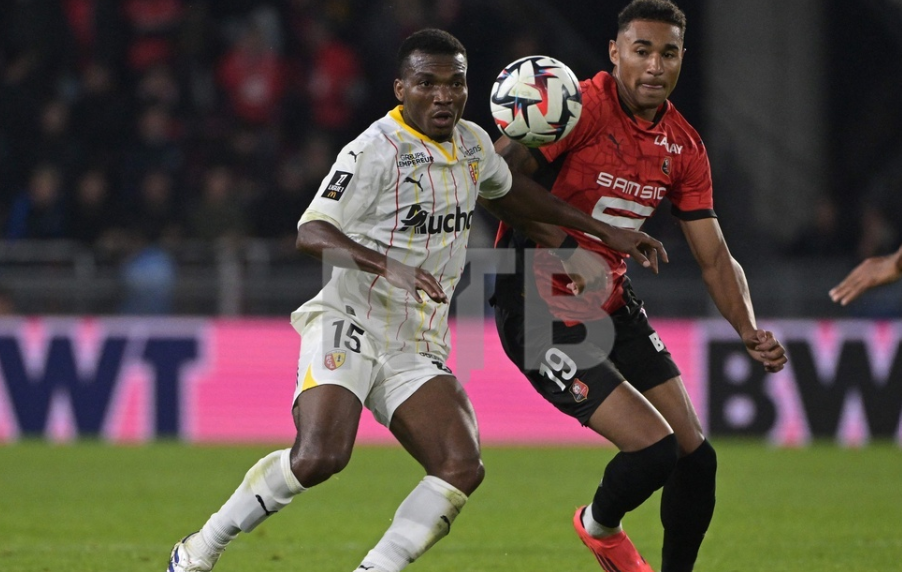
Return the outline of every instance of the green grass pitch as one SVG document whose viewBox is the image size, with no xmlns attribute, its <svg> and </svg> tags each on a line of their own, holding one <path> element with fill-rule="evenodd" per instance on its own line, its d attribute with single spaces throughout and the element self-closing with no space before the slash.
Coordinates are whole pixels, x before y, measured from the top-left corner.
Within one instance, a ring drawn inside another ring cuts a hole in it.
<svg viewBox="0 0 902 572">
<path fill-rule="evenodd" d="M 182 535 L 194 531 L 229 495 L 246 471 L 269 447 L 186 446 L 175 442 L 126 447 L 87 442 L 56 446 L 28 441 L 0 447 L 0 569 L 4 572 L 91 572 L 165 570 L 170 545 Z M 875 444 L 854 450 L 821 443 L 802 449 L 776 449 L 755 441 L 713 441 L 719 452 L 718 508 L 695 570 L 699 572 L 902 571 L 902 451 L 894 444 Z M 451 534 L 407 569 L 426 572 L 571 572 L 600 570 L 570 528 L 574 508 L 589 501 L 606 462 L 615 452 L 609 448 L 486 448 L 484 454 L 488 476 L 455 523 Z M 217 572 L 278 571 L 350 572 L 384 531 L 397 505 L 421 477 L 419 467 L 398 447 L 359 447 L 346 471 L 296 499 L 290 507 L 232 544 L 217 567 Z M 627 532 L 657 570 L 661 535 L 657 495 L 624 520 Z"/>
</svg>

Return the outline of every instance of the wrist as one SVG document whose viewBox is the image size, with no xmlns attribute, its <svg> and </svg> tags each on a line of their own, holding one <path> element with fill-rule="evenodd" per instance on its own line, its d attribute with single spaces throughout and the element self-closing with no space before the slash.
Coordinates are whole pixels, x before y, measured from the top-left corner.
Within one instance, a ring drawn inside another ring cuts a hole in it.
<svg viewBox="0 0 902 572">
<path fill-rule="evenodd" d="M 550 254 L 561 261 L 567 261 L 572 257 L 579 245 L 575 238 L 571 235 L 567 234 L 562 243 L 557 248 L 549 248 Z"/>
</svg>

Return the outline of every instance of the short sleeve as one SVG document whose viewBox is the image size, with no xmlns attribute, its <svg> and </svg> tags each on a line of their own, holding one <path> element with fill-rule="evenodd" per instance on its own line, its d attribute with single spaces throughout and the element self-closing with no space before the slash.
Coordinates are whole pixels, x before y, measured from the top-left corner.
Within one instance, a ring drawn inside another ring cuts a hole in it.
<svg viewBox="0 0 902 572">
<path fill-rule="evenodd" d="M 298 226 L 308 221 L 321 220 L 328 222 L 343 231 L 353 222 L 361 218 L 377 198 L 384 182 L 386 170 L 377 148 L 355 140 L 342 149 L 326 176 L 322 181 L 313 199 L 299 221 Z"/>
<path fill-rule="evenodd" d="M 685 220 L 691 220 L 716 217 L 713 206 L 713 188 L 709 160 L 703 143 L 699 139 L 692 153 L 688 154 L 682 175 L 671 190 L 668 196 L 672 204 L 672 213 L 678 218 Z"/>
<path fill-rule="evenodd" d="M 480 146 L 484 149 L 484 156 L 479 167 L 480 172 L 478 178 L 479 184 L 478 193 L 481 198 L 492 200 L 499 199 L 508 193 L 512 185 L 512 175 L 506 162 L 494 149 L 491 139 L 485 131 L 477 127 L 474 130 L 480 142 Z"/>
</svg>

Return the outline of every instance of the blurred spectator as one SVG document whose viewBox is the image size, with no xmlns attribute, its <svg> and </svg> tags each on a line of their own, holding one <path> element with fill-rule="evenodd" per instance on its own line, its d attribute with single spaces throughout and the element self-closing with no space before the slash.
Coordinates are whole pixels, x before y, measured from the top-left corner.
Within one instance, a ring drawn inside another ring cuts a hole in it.
<svg viewBox="0 0 902 572">
<path fill-rule="evenodd" d="M 130 69 L 138 74 L 156 65 L 170 62 L 174 57 L 175 39 L 184 9 L 181 0 L 123 0 L 122 5 L 125 19 L 131 30 L 131 36 L 128 48 L 128 64 Z"/>
<path fill-rule="evenodd" d="M 93 157 L 97 157 L 117 154 L 130 139 L 133 110 L 129 98 L 118 85 L 110 68 L 96 60 L 85 68 L 80 77 L 81 90 L 73 104 L 71 116 L 71 131 L 77 142 Z"/>
<path fill-rule="evenodd" d="M 37 55 L 31 51 L 12 55 L 0 60 L 2 76 L 0 80 L 0 206 L 9 201 L 10 194 L 26 183 L 29 173 L 27 151 L 33 146 L 35 119 L 38 113 L 38 102 L 41 94 L 36 87 L 34 78 L 38 76 L 36 64 Z"/>
<path fill-rule="evenodd" d="M 282 57 L 271 45 L 267 45 L 263 29 L 255 23 L 250 23 L 239 38 L 224 56 L 218 69 L 218 79 L 224 91 L 230 108 L 239 120 L 251 125 L 262 126 L 270 123 L 278 119 L 281 107 L 281 100 L 285 86 L 285 64 Z"/>
<path fill-rule="evenodd" d="M 100 0 L 62 0 L 63 13 L 72 38 L 76 66 L 81 69 L 90 64 L 95 58 L 95 52 L 97 41 L 97 5 Z"/>
<path fill-rule="evenodd" d="M 26 189 L 17 196 L 12 205 L 5 231 L 6 239 L 59 239 L 65 237 L 65 210 L 63 201 L 62 180 L 58 167 L 52 164 L 42 164 L 35 168 L 30 178 Z"/>
<path fill-rule="evenodd" d="M 864 204 L 861 217 L 861 233 L 857 247 L 857 256 L 862 259 L 893 252 L 902 240 L 902 161 L 902 148 L 896 156 L 887 162 L 887 167 L 875 177 L 874 181 L 864 198 Z"/>
<path fill-rule="evenodd" d="M 74 65 L 75 57 L 73 38 L 60 1 L 41 0 L 19 0 L 15 2 L 4 2 L 2 10 L 8 13 L 8 25 L 2 32 L 3 44 L 18 53 L 28 53 L 32 57 L 36 72 L 33 78 L 42 98 L 48 96 L 55 87 L 60 74 Z"/>
<path fill-rule="evenodd" d="M 838 205 L 830 196 L 821 195 L 814 206 L 813 221 L 798 234 L 788 247 L 787 254 L 794 257 L 804 257 L 833 258 L 839 256 L 851 255 L 854 246 L 840 224 L 841 220 Z"/>
<path fill-rule="evenodd" d="M 11 316 L 17 314 L 17 306 L 14 295 L 10 289 L 1 284 L 0 285 L 0 316 Z"/>
<path fill-rule="evenodd" d="M 138 117 L 137 139 L 127 151 L 123 159 L 123 184 L 127 192 L 135 187 L 136 182 L 142 179 L 145 174 L 153 170 L 161 170 L 173 175 L 178 175 L 183 165 L 183 151 L 179 143 L 177 126 L 166 106 L 159 104 L 152 104 L 144 109 Z"/>
<path fill-rule="evenodd" d="M 113 242 L 113 235 L 119 236 L 114 230 L 122 227 L 121 215 L 111 191 L 109 177 L 103 168 L 95 167 L 87 170 L 78 177 L 75 186 L 75 192 L 68 210 L 69 215 L 68 236 L 89 246 Z"/>
<path fill-rule="evenodd" d="M 334 151 L 328 138 L 323 134 L 314 132 L 309 135 L 300 151 L 287 157 L 280 163 L 273 186 L 254 206 L 254 233 L 257 237 L 279 239 L 293 246 L 297 231 L 297 223 L 318 188 L 321 181 L 328 171 L 334 158 Z"/>
<path fill-rule="evenodd" d="M 129 252 L 120 267 L 120 277 L 124 290 L 119 312 L 125 314 L 150 315 L 166 315 L 172 313 L 177 274 L 177 267 L 171 254 L 159 244 L 150 240 L 139 230 L 128 232 L 126 243 Z"/>
<path fill-rule="evenodd" d="M 362 72 L 362 64 L 357 54 L 352 46 L 334 34 L 330 23 L 322 17 L 308 21 L 304 34 L 311 65 L 306 77 L 311 117 L 311 127 L 322 130 L 332 131 L 337 139 L 344 140 L 352 132 L 356 132 L 357 111 L 364 99 L 366 92 L 366 82 Z"/>
<path fill-rule="evenodd" d="M 159 64 L 148 69 L 140 78 L 137 85 L 136 94 L 137 102 L 141 105 L 148 106 L 159 105 L 173 113 L 178 113 L 182 107 L 182 101 L 181 88 L 169 65 Z"/>
<path fill-rule="evenodd" d="M 166 244 L 172 244 L 181 240 L 185 235 L 184 224 L 175 192 L 173 178 L 166 170 L 154 169 L 146 173 L 140 183 L 136 195 L 128 202 L 124 228 L 142 237 L 142 241 L 153 242 L 162 241 Z"/>
<path fill-rule="evenodd" d="M 189 211 L 189 233 L 191 237 L 210 241 L 223 239 L 234 241 L 246 235 L 248 225 L 244 208 L 236 198 L 233 175 L 226 166 L 214 166 L 207 170 L 204 176 L 201 193 L 198 201 Z"/>
<path fill-rule="evenodd" d="M 70 123 L 70 108 L 66 101 L 61 98 L 55 98 L 44 103 L 35 132 L 35 137 L 29 149 L 29 156 L 26 163 L 29 167 L 43 163 L 52 162 L 59 166 L 63 179 L 68 181 L 73 173 L 80 167 L 84 160 L 84 152 L 71 135 L 69 127 Z"/>
</svg>

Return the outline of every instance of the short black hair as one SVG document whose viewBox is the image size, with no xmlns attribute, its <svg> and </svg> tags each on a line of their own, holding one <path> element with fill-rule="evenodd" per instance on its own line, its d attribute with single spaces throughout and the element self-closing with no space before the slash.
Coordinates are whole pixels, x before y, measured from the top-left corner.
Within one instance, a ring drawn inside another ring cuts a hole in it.
<svg viewBox="0 0 902 572">
<path fill-rule="evenodd" d="M 684 38 L 686 27 L 686 18 L 684 13 L 672 2 L 668 0 L 634 0 L 618 14 L 618 33 L 625 31 L 634 20 L 642 20 L 667 23 L 676 26 L 680 29 L 680 40 Z"/>
<path fill-rule="evenodd" d="M 399 77 L 403 76 L 408 59 L 412 53 L 418 51 L 426 54 L 443 55 L 452 55 L 463 54 L 465 61 L 467 57 L 466 49 L 458 39 L 446 31 L 434 28 L 425 28 L 413 33 L 403 41 L 398 51 L 396 63 Z"/>
</svg>

